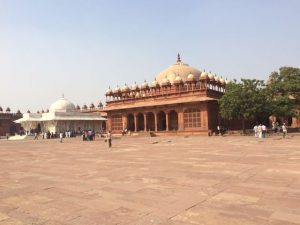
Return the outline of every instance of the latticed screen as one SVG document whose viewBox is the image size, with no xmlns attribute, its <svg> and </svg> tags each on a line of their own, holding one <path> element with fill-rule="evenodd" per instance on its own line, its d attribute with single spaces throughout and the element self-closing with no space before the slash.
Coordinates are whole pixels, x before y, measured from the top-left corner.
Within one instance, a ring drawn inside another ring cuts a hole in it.
<svg viewBox="0 0 300 225">
<path fill-rule="evenodd" d="M 200 110 L 195 108 L 191 108 L 184 111 L 184 128 L 192 128 L 201 127 L 201 121 Z"/>
<path fill-rule="evenodd" d="M 112 116 L 112 130 L 115 131 L 121 131 L 123 129 L 122 122 L 122 116 L 118 114 L 119 115 L 116 115 Z"/>
</svg>

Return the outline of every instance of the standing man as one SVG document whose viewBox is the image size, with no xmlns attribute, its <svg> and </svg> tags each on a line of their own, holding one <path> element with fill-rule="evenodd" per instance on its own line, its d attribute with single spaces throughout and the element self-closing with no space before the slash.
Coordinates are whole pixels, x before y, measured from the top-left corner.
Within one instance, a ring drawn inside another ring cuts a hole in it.
<svg viewBox="0 0 300 225">
<path fill-rule="evenodd" d="M 109 149 L 111 146 L 112 148 L 112 136 L 111 131 L 108 131 L 107 136 L 107 140 Z"/>
<path fill-rule="evenodd" d="M 63 135 L 63 133 L 61 131 L 59 135 L 60 139 L 61 144 L 62 143 Z"/>
<path fill-rule="evenodd" d="M 282 128 L 283 134 L 283 138 L 285 138 L 287 134 L 287 127 L 285 123 L 283 123 Z"/>
</svg>

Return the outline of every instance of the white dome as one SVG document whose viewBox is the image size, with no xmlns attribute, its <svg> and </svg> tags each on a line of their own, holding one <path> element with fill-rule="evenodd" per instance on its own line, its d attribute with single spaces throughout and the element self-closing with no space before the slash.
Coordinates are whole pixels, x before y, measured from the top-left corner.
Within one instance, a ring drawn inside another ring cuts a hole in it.
<svg viewBox="0 0 300 225">
<path fill-rule="evenodd" d="M 68 100 L 63 97 L 61 98 L 52 104 L 50 108 L 50 112 L 67 112 L 76 110 L 76 108 L 74 104 Z"/>
</svg>

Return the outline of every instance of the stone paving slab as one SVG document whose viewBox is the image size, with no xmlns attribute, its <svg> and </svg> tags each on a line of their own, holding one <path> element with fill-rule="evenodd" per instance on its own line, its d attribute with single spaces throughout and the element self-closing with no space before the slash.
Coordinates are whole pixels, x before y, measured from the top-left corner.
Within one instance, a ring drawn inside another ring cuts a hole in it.
<svg viewBox="0 0 300 225">
<path fill-rule="evenodd" d="M 42 140 L 0 141 L 0 225 L 141 225 L 216 225 L 220 224 L 233 225 L 291 225 L 300 224 L 300 135 L 295 135 L 284 139 L 277 137 L 269 137 L 262 139 L 235 136 L 219 137 L 201 137 L 197 136 L 183 137 L 120 137 L 113 139 L 113 146 L 110 150 L 102 139 L 91 142 L 83 142 L 80 138 L 66 139 L 61 143 L 57 140 Z"/>
</svg>

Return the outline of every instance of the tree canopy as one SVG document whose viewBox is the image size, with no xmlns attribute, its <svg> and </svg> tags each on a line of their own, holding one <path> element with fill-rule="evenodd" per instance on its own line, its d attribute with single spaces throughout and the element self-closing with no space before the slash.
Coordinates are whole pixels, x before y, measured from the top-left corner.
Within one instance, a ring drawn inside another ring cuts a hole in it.
<svg viewBox="0 0 300 225">
<path fill-rule="evenodd" d="M 226 92 L 219 101 L 221 117 L 227 119 L 241 119 L 243 122 L 243 129 L 245 120 L 261 118 L 268 116 L 268 101 L 269 103 L 267 92 L 263 80 L 247 79 L 242 79 L 240 83 L 234 82 L 229 83 L 226 87 Z"/>
<path fill-rule="evenodd" d="M 278 72 L 274 72 L 269 76 L 268 89 L 269 94 L 272 100 L 271 109 L 272 114 L 276 116 L 280 116 L 287 117 L 295 116 L 299 117 L 300 101 L 300 69 L 291 67 L 281 67 Z"/>
</svg>

